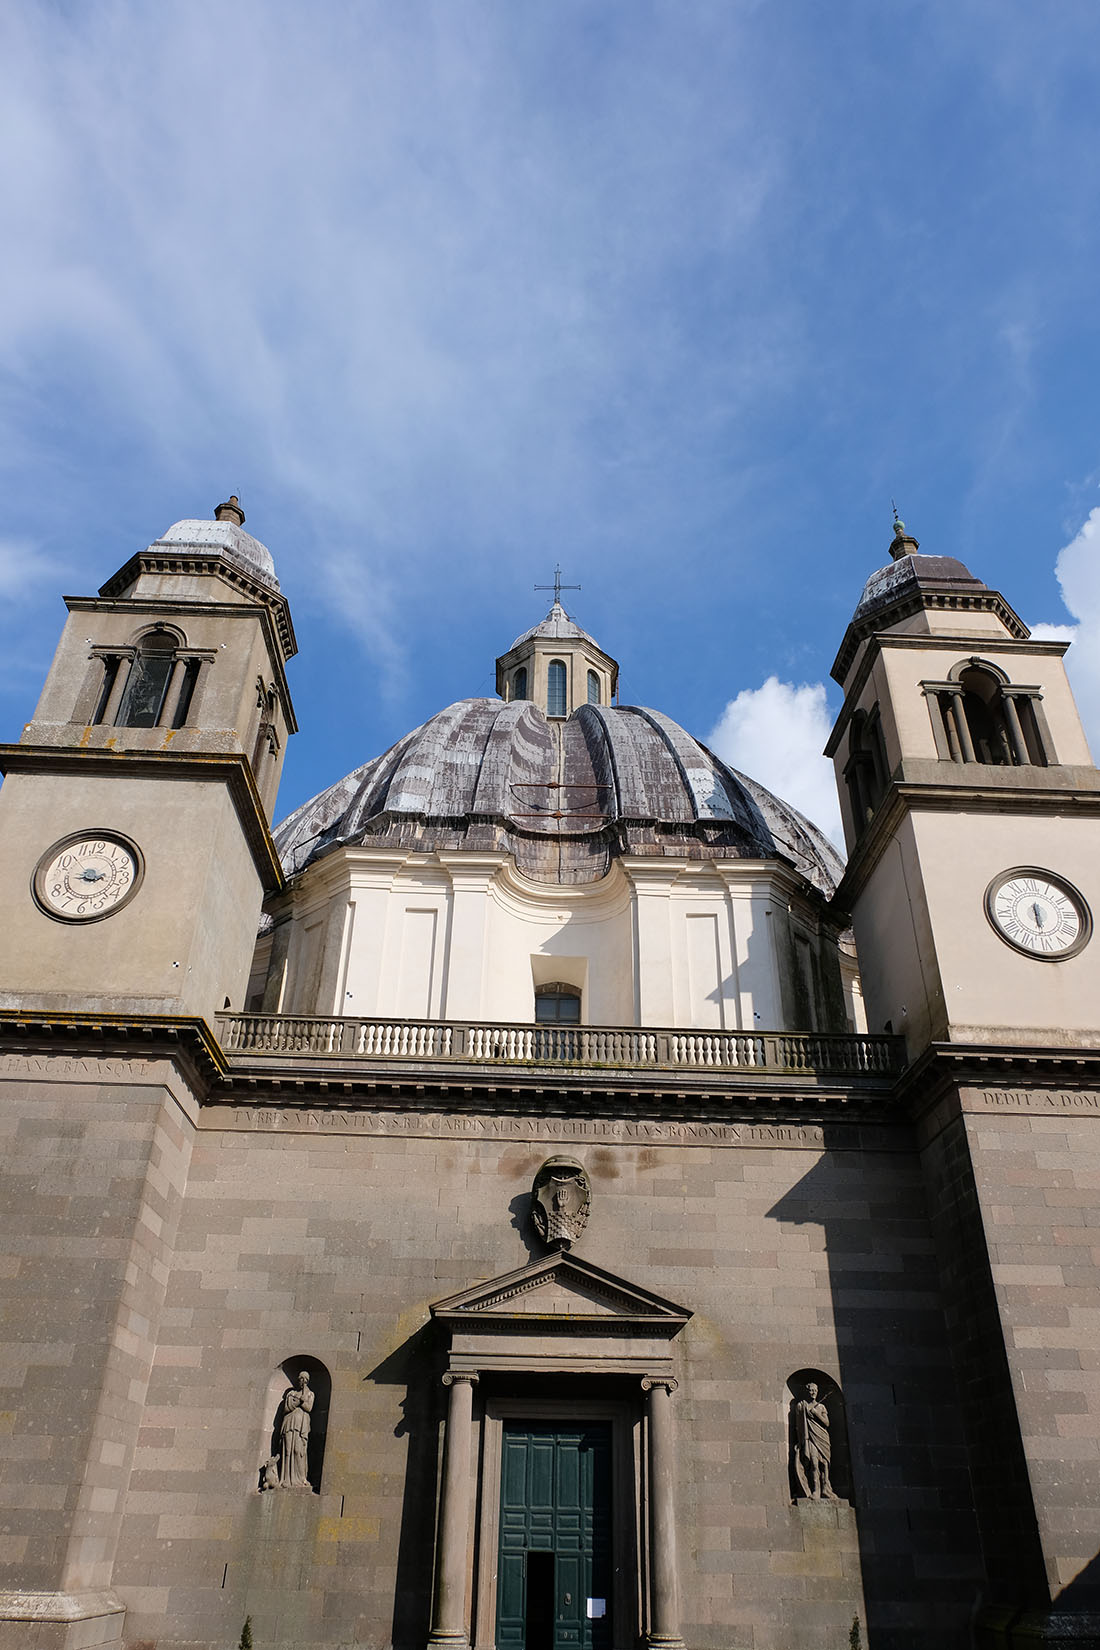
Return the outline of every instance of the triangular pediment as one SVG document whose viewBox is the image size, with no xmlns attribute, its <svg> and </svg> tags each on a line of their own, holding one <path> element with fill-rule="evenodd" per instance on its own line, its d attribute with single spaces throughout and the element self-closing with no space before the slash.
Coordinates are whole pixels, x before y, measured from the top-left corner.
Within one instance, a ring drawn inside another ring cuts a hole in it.
<svg viewBox="0 0 1100 1650">
<path fill-rule="evenodd" d="M 478 1322 L 527 1321 L 534 1319 L 595 1323 L 616 1320 L 621 1324 L 661 1326 L 674 1332 L 691 1318 L 692 1311 L 572 1254 L 557 1253 L 535 1261 L 518 1270 L 478 1284 L 431 1306 L 432 1317 L 473 1328 Z"/>
</svg>

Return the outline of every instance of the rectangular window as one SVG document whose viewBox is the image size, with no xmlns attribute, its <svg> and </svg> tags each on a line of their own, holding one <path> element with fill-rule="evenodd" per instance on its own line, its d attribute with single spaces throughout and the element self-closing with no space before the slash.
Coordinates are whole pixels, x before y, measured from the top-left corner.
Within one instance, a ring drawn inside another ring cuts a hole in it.
<svg viewBox="0 0 1100 1650">
<path fill-rule="evenodd" d="M 140 654 L 134 659 L 117 720 L 119 725 L 133 727 L 156 727 L 163 704 L 174 661 L 174 654 L 161 653 L 157 654 Z"/>
</svg>

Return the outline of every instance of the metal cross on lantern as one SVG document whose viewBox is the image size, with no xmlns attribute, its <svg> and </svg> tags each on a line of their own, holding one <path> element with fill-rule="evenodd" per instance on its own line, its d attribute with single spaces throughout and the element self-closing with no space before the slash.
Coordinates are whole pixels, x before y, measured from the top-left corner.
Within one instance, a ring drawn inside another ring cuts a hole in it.
<svg viewBox="0 0 1100 1650">
<path fill-rule="evenodd" d="M 578 590 L 582 588 L 579 584 L 563 585 L 562 580 L 562 571 L 559 563 L 555 568 L 554 585 L 536 583 L 533 588 L 537 591 L 553 589 L 555 604 L 560 604 L 560 594 L 562 589 Z"/>
</svg>

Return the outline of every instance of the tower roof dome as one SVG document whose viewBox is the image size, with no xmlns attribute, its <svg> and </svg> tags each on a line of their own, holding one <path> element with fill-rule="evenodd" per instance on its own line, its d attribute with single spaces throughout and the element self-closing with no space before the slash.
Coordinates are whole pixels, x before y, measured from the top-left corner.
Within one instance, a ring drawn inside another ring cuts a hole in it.
<svg viewBox="0 0 1100 1650">
<path fill-rule="evenodd" d="M 180 553 L 221 553 L 252 576 L 275 590 L 280 589 L 273 558 L 266 546 L 231 519 L 218 520 L 186 519 L 176 522 L 150 546 L 150 550 L 161 551 L 170 549 Z"/>
<path fill-rule="evenodd" d="M 756 782 L 729 768 L 669 717 L 648 708 L 583 704 L 565 719 L 550 719 L 535 702 L 473 698 L 453 704 L 298 809 L 275 832 L 287 875 L 295 874 L 341 845 L 400 845 L 412 850 L 494 850 L 512 853 L 520 870 L 534 880 L 577 884 L 601 879 L 619 854 L 669 855 L 692 859 L 780 858 L 789 861 L 823 892 L 831 893 L 844 869 L 838 853 L 815 826 Z"/>
</svg>

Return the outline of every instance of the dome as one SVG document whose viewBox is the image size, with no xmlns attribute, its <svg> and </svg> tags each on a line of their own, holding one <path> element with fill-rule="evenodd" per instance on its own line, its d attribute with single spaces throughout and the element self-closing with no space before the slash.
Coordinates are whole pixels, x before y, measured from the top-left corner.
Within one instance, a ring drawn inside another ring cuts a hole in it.
<svg viewBox="0 0 1100 1650">
<path fill-rule="evenodd" d="M 593 648 L 598 648 L 592 637 L 569 616 L 559 601 L 555 601 L 545 619 L 515 639 L 508 651 L 510 653 L 530 640 L 541 637 L 554 640 L 579 640 L 589 643 Z"/>
<path fill-rule="evenodd" d="M 512 852 L 521 871 L 536 881 L 577 884 L 601 879 L 619 853 L 695 859 L 782 858 L 791 862 L 824 893 L 832 893 L 843 871 L 842 860 L 825 837 L 803 816 L 750 779 L 730 769 L 670 718 L 648 708 L 583 705 L 564 721 L 550 722 L 534 702 L 477 698 L 458 701 L 291 814 L 274 835 L 287 875 L 292 875 L 341 845 L 402 846 L 414 851 L 466 850 Z"/>
<path fill-rule="evenodd" d="M 191 551 L 202 554 L 220 553 L 268 586 L 278 590 L 279 585 L 272 556 L 265 545 L 230 520 L 184 519 L 172 525 L 149 549 L 156 550 Z"/>
<path fill-rule="evenodd" d="M 956 557 L 907 554 L 877 570 L 867 581 L 854 615 L 853 623 L 920 590 L 943 591 L 962 587 L 973 591 L 985 589 L 984 585 Z"/>
</svg>

